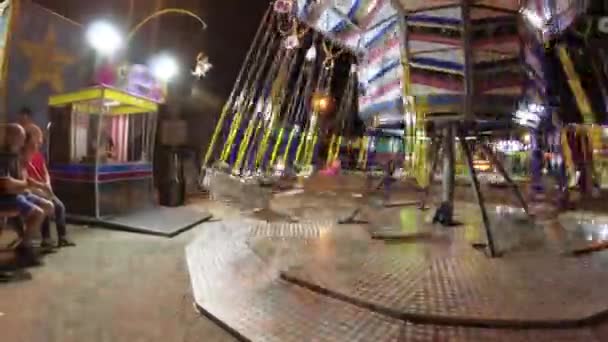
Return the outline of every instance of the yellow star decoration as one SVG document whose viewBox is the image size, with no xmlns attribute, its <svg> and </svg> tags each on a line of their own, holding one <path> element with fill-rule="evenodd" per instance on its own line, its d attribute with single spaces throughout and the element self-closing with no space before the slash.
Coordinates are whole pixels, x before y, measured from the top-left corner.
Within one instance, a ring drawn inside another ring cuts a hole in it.
<svg viewBox="0 0 608 342">
<path fill-rule="evenodd" d="M 27 93 L 41 84 L 47 83 L 56 94 L 64 91 L 63 75 L 64 67 L 71 64 L 75 61 L 74 57 L 56 48 L 56 36 L 54 28 L 50 27 L 43 42 L 22 41 L 20 44 L 23 54 L 27 57 L 30 62 L 30 72 L 28 80 L 24 83 L 24 89 Z"/>
</svg>

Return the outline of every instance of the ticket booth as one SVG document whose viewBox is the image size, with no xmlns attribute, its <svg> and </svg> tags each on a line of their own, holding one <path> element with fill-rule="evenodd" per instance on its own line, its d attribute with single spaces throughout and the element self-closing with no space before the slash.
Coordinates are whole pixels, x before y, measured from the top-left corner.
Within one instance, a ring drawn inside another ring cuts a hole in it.
<svg viewBox="0 0 608 342">
<path fill-rule="evenodd" d="M 99 86 L 71 93 L 57 95 L 50 97 L 49 168 L 54 189 L 59 198 L 63 200 L 70 215 L 76 217 L 106 219 L 155 207 L 155 192 L 153 178 L 153 151 L 157 117 L 158 103 L 112 88 Z"/>
</svg>

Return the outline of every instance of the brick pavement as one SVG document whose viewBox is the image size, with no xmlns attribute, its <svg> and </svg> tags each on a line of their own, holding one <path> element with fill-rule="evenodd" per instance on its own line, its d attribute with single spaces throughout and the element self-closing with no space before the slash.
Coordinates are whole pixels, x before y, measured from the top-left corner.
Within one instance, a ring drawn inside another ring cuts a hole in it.
<svg viewBox="0 0 608 342">
<path fill-rule="evenodd" d="M 148 342 L 199 341 L 228 342 L 236 339 L 211 321 L 200 316 L 192 307 L 193 297 L 183 251 L 185 244 L 191 241 L 198 231 L 204 229 L 204 225 L 171 239 L 161 238 L 123 232 L 70 226 L 70 234 L 78 246 L 62 250 L 45 258 L 45 266 L 31 270 L 32 280 L 18 283 L 0 284 L 0 342 Z M 210 203 L 203 203 L 201 207 L 212 207 L 212 211 L 219 217 L 238 215 L 234 210 Z M 10 238 L 10 232 L 5 231 L 1 237 L 2 241 Z"/>
<path fill-rule="evenodd" d="M 480 279 L 480 273 L 490 271 L 479 264 L 499 263 L 519 265 L 516 260 L 479 258 L 476 262 L 454 259 L 460 252 L 436 256 L 415 245 L 408 246 L 372 244 L 365 245 L 364 234 L 352 233 L 357 227 L 331 227 L 329 223 L 270 224 L 258 222 L 233 221 L 220 223 L 206 229 L 186 250 L 197 301 L 201 307 L 248 339 L 254 341 L 602 341 L 606 335 L 602 326 L 561 326 L 559 321 L 588 313 L 606 303 L 601 301 L 601 285 L 589 293 L 574 290 L 598 285 L 597 280 L 579 276 L 580 284 L 562 284 L 563 278 L 556 280 L 549 277 L 525 278 L 532 271 L 544 270 L 546 260 L 529 263 L 530 270 L 493 265 L 495 273 L 506 272 L 501 279 Z M 405 312 L 405 317 L 394 316 L 382 310 L 371 310 L 363 303 L 332 295 L 332 292 Z M 537 328 L 518 329 L 516 324 L 510 328 L 501 323 L 513 319 L 521 321 L 536 319 Z M 315 283 L 324 290 L 300 286 L 289 277 L 298 278 Z M 484 287 L 506 280 L 512 287 Z M 562 273 L 572 274 L 578 270 L 565 268 Z M 543 322 L 558 320 L 552 328 Z M 572 261 L 578 266 L 588 261 Z M 554 292 L 556 297 L 541 295 Z M 442 321 L 441 316 L 455 319 Z M 563 291 L 568 291 L 570 298 L 566 298 Z M 472 321 L 477 313 L 478 322 Z M 587 267 L 599 267 L 600 263 Z"/>
<path fill-rule="evenodd" d="M 465 225 L 455 229 L 437 229 L 426 224 L 425 214 L 404 214 L 400 208 L 386 209 L 366 208 L 371 226 L 336 226 L 332 223 L 346 211 L 365 202 L 337 189 L 313 194 L 307 193 L 269 201 L 269 206 L 286 215 L 299 215 L 302 223 L 232 223 L 246 231 L 214 240 L 203 238 L 189 246 L 188 258 L 198 259 L 190 264 L 190 273 L 215 282 L 220 279 L 232 287 L 231 295 L 221 297 L 226 287 L 205 288 L 194 280 L 194 293 L 207 291 L 206 298 L 216 298 L 212 301 L 199 300 L 201 306 L 251 340 L 295 341 L 299 340 L 338 341 L 600 341 L 608 339 L 608 330 L 601 319 L 588 325 L 586 319 L 607 309 L 608 305 L 602 290 L 608 282 L 606 275 L 608 257 L 605 252 L 579 258 L 566 258 L 560 253 L 573 243 L 589 237 L 579 224 L 565 230 L 566 241 L 548 242 L 544 226 L 526 223 L 519 212 L 503 208 L 491 215 L 505 257 L 498 259 L 488 259 L 480 252 L 470 247 L 470 243 L 484 240 L 474 206 L 465 206 L 460 212 Z M 412 231 L 412 226 L 432 234 L 430 239 L 393 244 L 369 240 L 369 233 L 382 230 Z M 357 336 L 332 335 L 342 319 L 352 314 L 352 309 L 357 311 Z M 192 250 L 211 250 L 230 262 L 210 265 L 204 257 L 191 257 Z M 386 323 L 388 333 L 380 339 L 371 327 Z M 309 322 L 329 326 L 331 330 L 311 330 Z M 304 335 L 296 329 L 299 319 L 308 333 Z M 238 230 L 224 227 L 215 229 L 234 232 Z M 320 322 L 318 315 L 332 312 Z M 230 270 L 240 270 L 236 279 Z M 236 253 L 242 256 L 236 259 L 229 256 Z M 254 328 L 271 325 L 272 329 Z M 228 309 L 238 307 L 237 314 Z M 236 317 L 249 317 L 243 321 Z"/>
</svg>

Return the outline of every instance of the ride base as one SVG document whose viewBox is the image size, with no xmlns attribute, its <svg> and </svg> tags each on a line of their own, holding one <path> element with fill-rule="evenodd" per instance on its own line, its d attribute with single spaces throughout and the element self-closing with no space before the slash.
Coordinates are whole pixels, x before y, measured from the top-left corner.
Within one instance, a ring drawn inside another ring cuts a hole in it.
<svg viewBox="0 0 608 342">
<path fill-rule="evenodd" d="M 185 249 L 196 303 L 202 313 L 215 319 L 241 340 L 256 341 L 448 341 L 601 341 L 608 333 L 608 299 L 602 289 L 608 284 L 607 253 L 603 252 L 574 257 L 563 254 L 590 239 L 600 239 L 598 225 L 562 219 L 564 238 L 553 241 L 547 232 L 555 229 L 550 224 L 538 226 L 527 223 L 523 211 L 502 207 L 488 208 L 501 258 L 488 258 L 470 245 L 484 241 L 485 235 L 476 206 L 457 204 L 457 219 L 464 224 L 448 230 L 428 224 L 431 214 L 414 209 L 376 208 L 366 210 L 370 225 L 335 225 L 344 203 L 354 203 L 351 194 L 337 192 L 333 194 L 306 194 L 269 198 L 269 206 L 286 214 L 292 214 L 302 206 L 319 208 L 303 214 L 300 223 L 270 223 L 241 219 L 211 224 Z M 401 243 L 378 241 L 371 238 L 374 233 L 387 230 L 424 236 Z"/>
</svg>

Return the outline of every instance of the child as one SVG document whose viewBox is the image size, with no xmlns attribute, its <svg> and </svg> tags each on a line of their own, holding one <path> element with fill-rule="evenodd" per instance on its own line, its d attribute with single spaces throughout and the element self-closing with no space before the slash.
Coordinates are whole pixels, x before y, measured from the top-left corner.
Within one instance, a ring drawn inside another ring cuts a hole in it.
<svg viewBox="0 0 608 342">
<path fill-rule="evenodd" d="M 34 203 L 37 200 L 30 195 L 27 191 L 28 185 L 27 181 L 20 179 L 19 173 L 17 156 L 24 143 L 25 137 L 25 133 L 23 128 L 16 124 L 10 124 L 0 128 L 5 137 L 4 141 L 7 151 L 0 156 L 0 210 L 5 211 L 16 211 L 25 220 L 25 229 L 23 233 L 22 240 L 16 249 L 18 258 L 23 262 L 25 266 L 35 266 L 41 264 L 38 255 L 34 251 L 32 244 L 32 239 L 35 233 L 40 227 L 45 217 L 44 209 Z"/>
<path fill-rule="evenodd" d="M 26 133 L 26 137 L 24 151 L 23 155 L 24 159 L 23 171 L 31 187 L 31 191 L 39 196 L 51 201 L 54 208 L 54 215 L 57 232 L 57 247 L 63 247 L 74 246 L 76 245 L 67 238 L 67 232 L 65 220 L 65 207 L 61 200 L 54 194 L 50 183 L 50 179 L 44 158 L 40 150 L 43 140 L 43 134 L 39 127 L 35 125 L 29 125 L 25 127 Z M 48 217 L 43 222 L 41 231 L 42 235 L 42 241 L 41 246 L 47 248 L 53 247 L 50 236 L 50 221 Z"/>
</svg>

